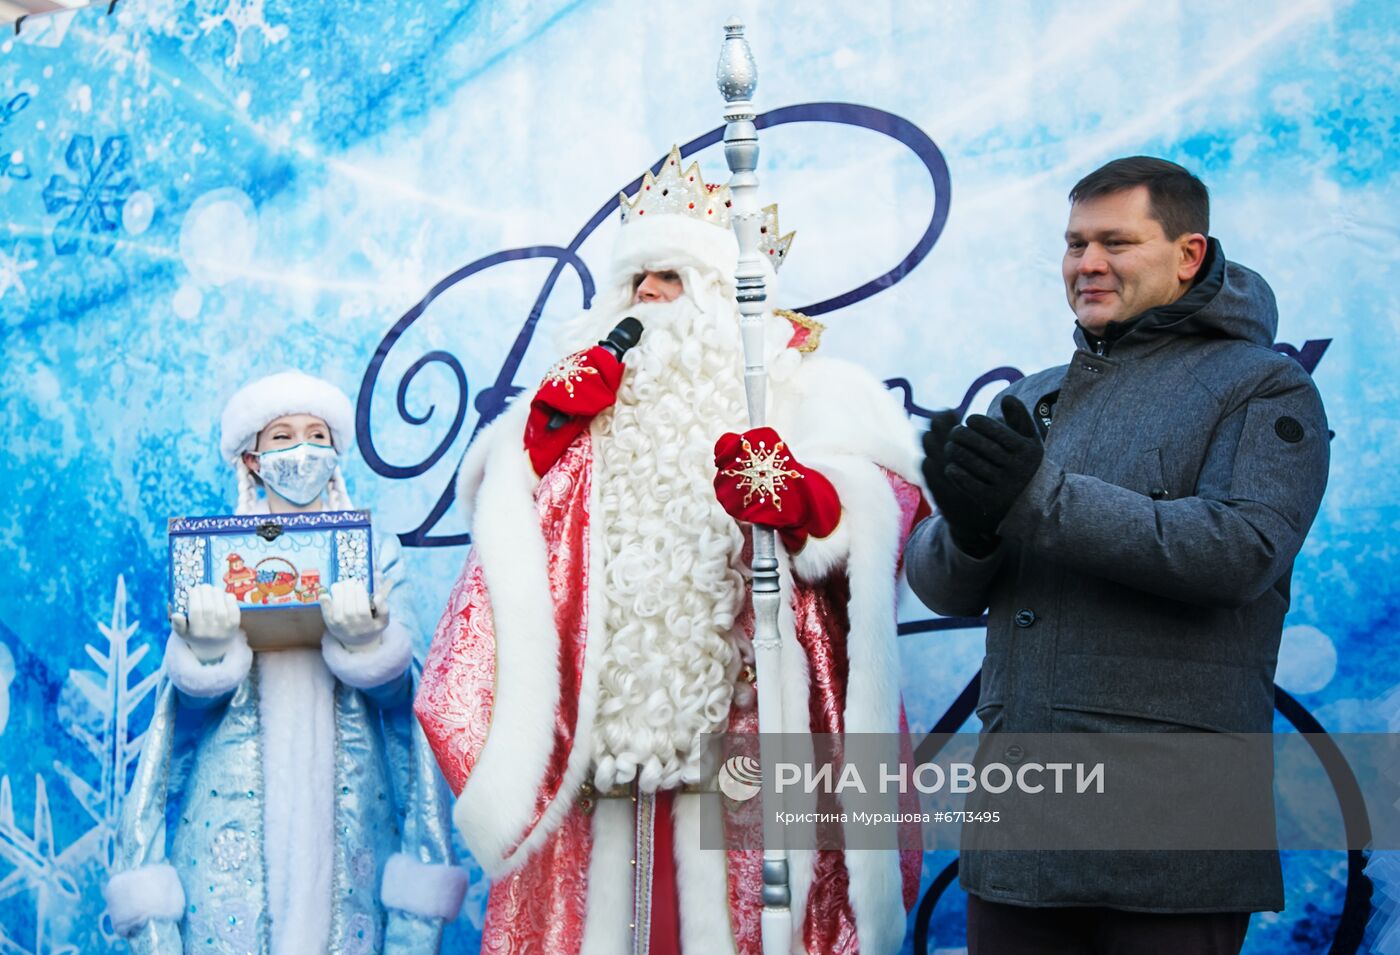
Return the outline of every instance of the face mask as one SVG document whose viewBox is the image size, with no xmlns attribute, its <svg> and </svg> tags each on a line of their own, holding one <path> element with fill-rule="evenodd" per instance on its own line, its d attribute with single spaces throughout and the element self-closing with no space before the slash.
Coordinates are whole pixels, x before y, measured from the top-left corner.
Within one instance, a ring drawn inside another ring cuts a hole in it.
<svg viewBox="0 0 1400 955">
<path fill-rule="evenodd" d="M 259 453 L 261 465 L 259 475 L 270 488 L 287 501 L 297 506 L 306 506 L 319 497 L 336 467 L 337 455 L 332 446 L 303 443 L 289 448 Z"/>
</svg>

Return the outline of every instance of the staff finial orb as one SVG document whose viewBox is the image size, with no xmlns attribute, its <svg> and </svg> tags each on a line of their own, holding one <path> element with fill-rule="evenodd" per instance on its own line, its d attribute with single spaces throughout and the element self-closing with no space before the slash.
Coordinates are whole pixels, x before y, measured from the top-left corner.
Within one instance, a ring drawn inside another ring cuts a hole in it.
<svg viewBox="0 0 1400 955">
<path fill-rule="evenodd" d="M 717 68 L 717 85 L 726 102 L 746 101 L 751 99 L 757 85 L 757 70 L 748 42 L 744 37 L 745 25 L 736 17 L 732 17 L 725 24 L 725 35 Z"/>
</svg>

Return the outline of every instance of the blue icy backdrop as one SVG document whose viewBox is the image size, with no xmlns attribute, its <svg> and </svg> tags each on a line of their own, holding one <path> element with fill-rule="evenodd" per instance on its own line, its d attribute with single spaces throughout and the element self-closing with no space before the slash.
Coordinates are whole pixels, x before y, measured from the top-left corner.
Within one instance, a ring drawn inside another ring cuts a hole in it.
<svg viewBox="0 0 1400 955">
<path fill-rule="evenodd" d="M 1066 359 L 1072 326 L 1057 274 L 1068 187 L 1084 172 L 1117 154 L 1159 153 L 1199 171 L 1215 194 L 1214 231 L 1230 255 L 1270 278 L 1282 309 L 1280 337 L 1315 374 L 1336 432 L 1331 487 L 1299 562 L 1279 673 L 1282 729 L 1380 730 L 1397 720 L 1400 423 L 1397 272 L 1397 10 L 1383 3 L 1173 4 L 994 3 L 516 2 L 291 3 L 287 0 L 126 0 L 111 17 L 99 9 L 31 21 L 19 38 L 0 38 L 0 423 L 0 555 L 7 578 L 0 627 L 0 953 L 106 952 L 99 887 L 165 634 L 165 518 L 229 510 L 234 486 L 215 453 L 219 409 L 247 378 L 292 364 L 329 378 L 359 399 L 359 456 L 348 472 L 355 497 L 406 539 L 422 620 L 434 621 L 466 549 L 447 488 L 475 428 L 515 388 L 532 386 L 553 357 L 551 330 L 584 303 L 613 233 L 612 197 L 677 141 L 722 177 L 713 74 L 723 19 L 737 10 L 748 22 L 761 73 L 764 189 L 797 235 L 780 305 L 806 309 L 830 325 L 822 348 L 861 361 L 919 408 L 985 404 L 1004 379 Z M 1400 932 L 1371 911 L 1358 854 L 1289 854 L 1287 911 L 1255 917 L 1249 953 L 1356 951 L 1369 919 L 1372 950 L 1398 951 Z M 940 623 L 906 600 L 905 691 L 916 730 L 963 725 L 982 635 Z M 927 950 L 963 950 L 962 895 L 937 883 L 952 856 L 926 859 Z M 451 933 L 455 951 L 476 951 L 486 888 L 474 868 L 474 886 Z"/>
</svg>

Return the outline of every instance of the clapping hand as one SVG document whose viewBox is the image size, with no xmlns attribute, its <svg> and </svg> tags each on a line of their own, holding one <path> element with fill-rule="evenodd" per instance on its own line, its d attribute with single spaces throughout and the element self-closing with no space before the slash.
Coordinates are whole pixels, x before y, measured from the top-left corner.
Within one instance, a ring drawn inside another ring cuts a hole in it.
<svg viewBox="0 0 1400 955">
<path fill-rule="evenodd" d="M 1005 423 L 984 415 L 972 415 L 964 425 L 951 430 L 945 450 L 945 475 L 950 483 L 980 507 L 983 526 L 995 532 L 1040 467 L 1044 456 L 1044 446 L 1030 413 L 1022 402 L 1008 394 L 1000 402 Z"/>
</svg>

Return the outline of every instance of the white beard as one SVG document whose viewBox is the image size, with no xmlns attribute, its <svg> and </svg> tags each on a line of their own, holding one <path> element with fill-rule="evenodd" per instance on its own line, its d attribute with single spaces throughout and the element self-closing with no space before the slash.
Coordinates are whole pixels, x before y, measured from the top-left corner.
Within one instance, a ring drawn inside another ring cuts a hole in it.
<svg viewBox="0 0 1400 955">
<path fill-rule="evenodd" d="M 745 537 L 738 524 L 720 507 L 713 492 L 713 444 L 722 433 L 744 428 L 741 352 L 736 318 L 702 313 L 686 294 L 672 303 L 628 308 L 646 327 L 639 344 L 625 358 L 627 369 L 615 405 L 596 421 L 594 479 L 597 484 L 595 526 L 605 533 L 604 592 L 607 643 L 600 669 L 599 701 L 594 732 L 595 786 L 604 789 L 636 780 L 644 792 L 700 781 L 705 773 L 704 735 L 725 729 L 739 669 L 751 651 L 735 626 L 746 592 L 739 561 Z"/>
</svg>

